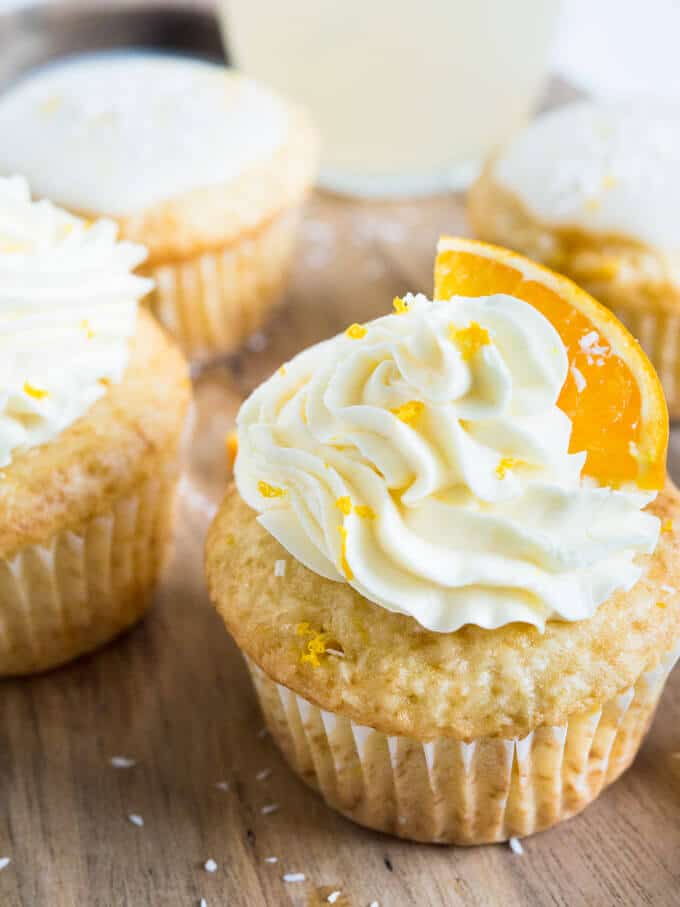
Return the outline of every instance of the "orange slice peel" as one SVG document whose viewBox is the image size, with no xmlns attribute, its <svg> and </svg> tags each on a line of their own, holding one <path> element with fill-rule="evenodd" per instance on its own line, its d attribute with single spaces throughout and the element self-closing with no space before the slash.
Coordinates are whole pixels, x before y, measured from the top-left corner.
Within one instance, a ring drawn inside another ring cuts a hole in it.
<svg viewBox="0 0 680 907">
<path fill-rule="evenodd" d="M 609 310 L 570 280 L 520 255 L 503 248 L 465 238 L 444 236 L 439 241 L 434 272 L 434 298 L 447 300 L 455 296 L 484 296 L 502 293 L 512 295 L 529 303 L 549 320 L 564 342 L 569 360 L 569 371 L 557 404 L 572 420 L 570 452 L 587 451 L 583 473 L 605 486 L 618 487 L 632 483 L 645 490 L 660 490 L 665 482 L 668 438 L 668 413 L 661 385 L 654 369 L 637 341 Z"/>
</svg>

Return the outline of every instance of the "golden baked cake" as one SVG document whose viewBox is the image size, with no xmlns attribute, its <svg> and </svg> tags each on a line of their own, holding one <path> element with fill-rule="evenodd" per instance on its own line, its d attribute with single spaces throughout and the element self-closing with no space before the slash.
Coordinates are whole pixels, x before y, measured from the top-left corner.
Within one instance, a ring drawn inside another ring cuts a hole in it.
<svg viewBox="0 0 680 907">
<path fill-rule="evenodd" d="M 148 53 L 87 55 L 51 65 L 11 87 L 0 98 L 0 173 L 24 172 L 34 193 L 90 218 L 105 216 L 118 222 L 121 238 L 145 244 L 149 254 L 140 271 L 156 281 L 147 301 L 154 313 L 191 357 L 204 358 L 234 351 L 263 322 L 283 293 L 290 267 L 301 205 L 315 175 L 318 137 L 302 113 L 249 80 L 219 65 Z"/>
<path fill-rule="evenodd" d="M 673 521 L 680 518 L 680 495 L 665 479 L 667 414 L 660 384 L 642 350 L 610 312 L 569 281 L 505 250 L 450 238 L 439 243 L 434 302 L 417 295 L 394 300 L 395 311 L 304 351 L 256 390 L 239 411 L 235 479 L 208 534 L 205 562 L 211 596 L 250 668 L 268 727 L 296 772 L 340 812 L 369 827 L 416 840 L 475 844 L 531 834 L 569 817 L 589 804 L 634 758 L 680 646 L 678 537 Z M 619 425 L 604 437 L 586 422 L 610 395 L 606 417 Z M 571 383 L 576 368 L 587 384 L 574 396 Z M 618 395 L 621 381 L 631 392 Z"/>
<path fill-rule="evenodd" d="M 139 619 L 148 607 L 172 534 L 174 492 L 179 471 L 178 450 L 190 393 L 186 362 L 146 310 L 138 310 L 138 300 L 150 290 L 151 282 L 131 272 L 145 257 L 144 247 L 116 240 L 116 225 L 107 221 L 87 223 L 45 202 L 33 203 L 24 179 L 0 179 L 0 604 L 0 675 L 25 674 L 53 667 L 105 643 Z"/>
<path fill-rule="evenodd" d="M 514 248 L 568 275 L 616 313 L 645 348 L 662 381 L 672 419 L 680 416 L 680 230 L 677 213 L 680 206 L 680 180 L 678 173 L 680 138 L 680 117 L 676 111 L 649 103 L 614 105 L 582 101 L 539 117 L 488 163 L 469 195 L 468 216 L 478 238 Z"/>
</svg>

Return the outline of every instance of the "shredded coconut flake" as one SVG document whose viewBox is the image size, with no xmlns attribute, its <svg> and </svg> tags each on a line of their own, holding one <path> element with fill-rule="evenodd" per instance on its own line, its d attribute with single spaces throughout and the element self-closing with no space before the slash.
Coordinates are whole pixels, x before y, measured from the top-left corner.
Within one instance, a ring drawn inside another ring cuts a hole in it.
<svg viewBox="0 0 680 907">
<path fill-rule="evenodd" d="M 211 858 L 207 860 L 204 864 L 204 868 L 207 872 L 211 873 L 215 873 L 218 869 L 218 865 L 215 860 Z"/>
<path fill-rule="evenodd" d="M 379 902 L 377 901 L 372 901 L 369 906 L 370 907 L 380 907 Z"/>
<path fill-rule="evenodd" d="M 134 825 L 138 827 L 143 827 L 145 823 L 141 815 L 135 814 L 129 814 L 128 818 L 130 822 Z"/>
<path fill-rule="evenodd" d="M 674 587 L 667 585 L 661 585 L 661 587 L 660 587 L 662 591 L 668 594 L 675 594 L 676 590 Z"/>
<path fill-rule="evenodd" d="M 136 760 L 127 757 L 121 756 L 115 756 L 110 758 L 110 763 L 113 767 L 118 768 L 124 769 L 132 767 L 136 765 Z"/>
<path fill-rule="evenodd" d="M 275 561 L 274 573 L 276 577 L 284 577 L 286 574 L 286 560 L 282 559 Z"/>
<path fill-rule="evenodd" d="M 305 881 L 306 877 L 305 874 L 297 872 L 292 873 L 286 873 L 282 876 L 283 882 L 300 882 Z"/>
<path fill-rule="evenodd" d="M 215 787 L 219 790 L 224 792 L 228 792 L 230 790 L 230 786 L 228 782 L 224 781 L 220 781 L 215 784 Z"/>
<path fill-rule="evenodd" d="M 250 336 L 246 342 L 246 346 L 249 351 L 256 353 L 264 351 L 268 344 L 268 338 L 263 332 L 255 332 Z"/>
<path fill-rule="evenodd" d="M 278 811 L 280 807 L 278 803 L 265 804 L 261 809 L 261 814 L 265 815 L 269 815 L 274 813 Z"/>
<path fill-rule="evenodd" d="M 337 890 L 332 892 L 328 895 L 326 899 L 328 903 L 333 904 L 338 900 L 341 895 L 341 891 Z"/>
<path fill-rule="evenodd" d="M 574 379 L 578 393 L 582 393 L 586 386 L 586 380 L 584 376 L 580 370 L 573 364 L 570 368 L 571 373 Z"/>
<path fill-rule="evenodd" d="M 270 777 L 273 771 L 270 768 L 266 768 L 258 772 L 256 776 L 256 780 L 263 781 Z"/>
<path fill-rule="evenodd" d="M 337 657 L 344 658 L 345 654 L 343 651 L 329 647 L 325 649 L 325 654 L 333 655 Z"/>
<path fill-rule="evenodd" d="M 4 870 L 10 863 L 11 862 L 11 858 L 7 857 L 4 857 L 0 858 L 0 871 Z"/>
<path fill-rule="evenodd" d="M 203 897 L 201 897 L 199 903 L 199 907 L 208 907 L 207 900 Z"/>
<path fill-rule="evenodd" d="M 509 846 L 513 853 L 517 855 L 524 855 L 524 849 L 520 841 L 517 837 L 511 837 L 509 840 Z"/>
<path fill-rule="evenodd" d="M 579 346 L 584 350 L 592 350 L 596 346 L 599 339 L 598 332 L 593 330 L 589 332 L 580 338 L 579 342 Z"/>
<path fill-rule="evenodd" d="M 264 859 L 264 862 L 269 864 L 273 864 L 278 863 L 278 857 L 274 856 L 269 856 Z"/>
</svg>

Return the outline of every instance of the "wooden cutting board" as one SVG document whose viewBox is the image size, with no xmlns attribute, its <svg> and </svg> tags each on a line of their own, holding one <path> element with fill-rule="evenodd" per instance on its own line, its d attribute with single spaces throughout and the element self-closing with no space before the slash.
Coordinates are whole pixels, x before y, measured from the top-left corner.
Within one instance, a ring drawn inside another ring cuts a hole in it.
<svg viewBox="0 0 680 907">
<path fill-rule="evenodd" d="M 335 814 L 289 772 L 270 739 L 261 733 L 262 721 L 241 659 L 207 600 L 202 577 L 202 543 L 209 517 L 227 481 L 223 440 L 243 396 L 296 351 L 347 326 L 387 311 L 395 294 L 410 290 L 431 291 L 431 267 L 437 234 L 465 230 L 460 204 L 455 195 L 409 204 L 368 204 L 318 196 L 310 202 L 289 298 L 263 333 L 255 335 L 244 353 L 196 376 L 197 417 L 182 489 L 176 550 L 152 613 L 140 627 L 97 654 L 40 678 L 0 683 L 0 856 L 12 859 L 0 873 L 1 907 L 198 907 L 202 896 L 209 907 L 258 907 L 264 905 L 320 906 L 333 891 L 341 892 L 335 907 L 365 907 L 375 900 L 383 907 L 547 905 L 680 905 L 680 669 L 670 681 L 651 733 L 632 769 L 582 815 L 557 828 L 526 840 L 521 857 L 504 844 L 468 849 L 410 844 L 364 830 Z M 109 762 L 116 755 L 136 760 L 134 767 L 115 768 Z M 282 882 L 283 873 L 304 872 L 304 882 Z M 680 467 L 680 437 L 671 442 L 675 461 Z M 218 864 L 213 874 L 203 867 L 210 858 Z M 129 815 L 141 816 L 144 826 L 134 825 Z"/>
</svg>

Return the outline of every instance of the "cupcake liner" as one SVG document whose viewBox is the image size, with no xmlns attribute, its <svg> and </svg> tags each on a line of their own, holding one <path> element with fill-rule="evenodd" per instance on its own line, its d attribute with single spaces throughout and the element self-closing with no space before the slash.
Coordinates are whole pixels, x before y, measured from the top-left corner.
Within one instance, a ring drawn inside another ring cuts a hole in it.
<svg viewBox="0 0 680 907">
<path fill-rule="evenodd" d="M 565 725 L 540 727 L 521 739 L 483 738 L 469 742 L 443 737 L 428 741 L 385 734 L 318 707 L 268 677 L 259 667 L 246 658 L 267 724 L 290 765 L 306 783 L 318 790 L 330 806 L 362 825 L 405 838 L 428 842 L 474 844 L 501 841 L 538 832 L 579 812 L 630 765 L 647 730 L 666 679 L 680 653 L 680 644 L 654 670 L 644 673 L 632 687 L 594 711 L 574 715 Z"/>
<path fill-rule="evenodd" d="M 612 307 L 613 312 L 639 341 L 659 375 L 667 402 L 670 416 L 673 420 L 680 418 L 680 312 L 644 309 L 637 307 L 627 307 L 619 305 Z"/>
<path fill-rule="evenodd" d="M 10 558 L 0 559 L 0 676 L 30 673 L 54 667 L 105 643 L 136 622 L 149 607 L 154 586 L 161 569 L 171 535 L 174 511 L 174 480 L 153 479 L 139 485 L 134 493 L 116 502 L 112 510 L 94 517 L 76 531 L 66 530 L 57 533 L 47 543 L 26 546 Z"/>
<path fill-rule="evenodd" d="M 243 343 L 264 321 L 267 315 L 280 299 L 287 281 L 300 214 L 299 206 L 286 210 L 251 234 L 226 247 L 205 252 L 198 255 L 145 269 L 144 273 L 155 280 L 156 288 L 147 300 L 152 312 L 176 339 L 186 354 L 192 358 L 203 359 L 236 351 Z"/>
</svg>

